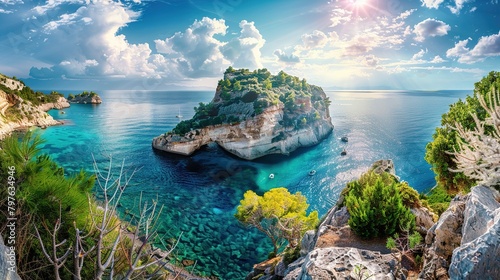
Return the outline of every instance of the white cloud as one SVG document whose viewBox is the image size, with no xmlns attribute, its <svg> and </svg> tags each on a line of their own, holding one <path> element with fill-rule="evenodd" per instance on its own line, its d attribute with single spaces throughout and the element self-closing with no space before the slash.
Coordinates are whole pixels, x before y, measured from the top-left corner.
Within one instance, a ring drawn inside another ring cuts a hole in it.
<svg viewBox="0 0 500 280">
<path fill-rule="evenodd" d="M 500 56 L 500 31 L 498 34 L 494 34 L 489 36 L 485 36 L 481 37 L 476 45 L 471 49 L 467 48 L 468 43 L 471 38 L 457 42 L 453 48 L 449 49 L 446 53 L 447 57 L 456 57 L 460 63 L 470 64 L 482 61 L 489 57 Z"/>
<path fill-rule="evenodd" d="M 454 0 L 455 6 L 450 6 L 452 5 L 447 6 L 453 14 L 459 14 L 465 3 L 469 2 L 469 0 Z"/>
<path fill-rule="evenodd" d="M 225 35 L 227 28 L 223 19 L 212 19 L 205 17 L 201 20 L 195 20 L 193 24 L 183 32 L 178 32 L 169 38 L 162 40 L 155 40 L 156 50 L 160 53 L 171 54 L 174 58 L 177 69 L 186 76 L 193 77 L 198 77 L 210 75 L 216 75 L 230 63 L 225 60 L 220 48 L 225 44 L 213 37 L 216 35 Z"/>
<path fill-rule="evenodd" d="M 445 62 L 445 60 L 438 55 L 437 55 L 429 62 L 436 64 Z"/>
<path fill-rule="evenodd" d="M 278 62 L 282 62 L 288 64 L 293 64 L 298 63 L 300 62 L 300 58 L 292 53 L 293 54 L 288 55 L 283 51 L 280 49 L 276 49 L 273 54 L 277 57 Z"/>
<path fill-rule="evenodd" d="M 411 60 L 417 61 L 422 59 L 425 54 L 427 53 L 427 48 L 426 50 L 422 49 L 420 51 L 413 55 Z"/>
<path fill-rule="evenodd" d="M 415 40 L 419 42 L 423 42 L 427 37 L 431 37 L 442 36 L 446 35 L 451 28 L 450 26 L 442 21 L 434 19 L 429 18 L 419 23 L 414 26 L 414 31 L 413 31 L 416 35 Z"/>
<path fill-rule="evenodd" d="M 225 58 L 232 62 L 232 65 L 238 68 L 261 68 L 262 66 L 260 49 L 264 46 L 265 40 L 258 30 L 255 26 L 254 22 L 249 22 L 243 19 L 238 26 L 241 28 L 239 37 L 233 39 L 221 48 L 221 50 Z"/>
<path fill-rule="evenodd" d="M 379 64 L 380 60 L 379 58 L 373 55 L 367 55 L 362 58 L 362 61 L 364 65 L 372 67 L 376 67 Z"/>
<path fill-rule="evenodd" d="M 333 8 L 331 19 L 330 17 L 331 23 L 331 27 L 335 27 L 335 26 L 343 24 L 348 22 L 351 20 L 352 12 L 344 9 L 338 8 L 334 9 Z"/>
<path fill-rule="evenodd" d="M 328 38 L 326 34 L 321 31 L 315 29 L 312 33 L 308 34 L 303 34 L 301 37 L 303 45 L 306 49 L 318 48 L 322 48 L 323 47 L 327 44 L 328 40 Z M 332 34 L 333 36 L 337 35 L 338 38 L 337 32 L 336 34 Z"/>
<path fill-rule="evenodd" d="M 21 0 L 0 0 L 0 3 L 2 4 L 9 5 L 21 4 L 25 3 Z"/>
<path fill-rule="evenodd" d="M 445 1 L 443 0 L 421 0 L 422 4 L 422 6 L 424 6 L 428 8 L 431 8 L 438 9 L 440 5 L 441 4 Z"/>
<path fill-rule="evenodd" d="M 47 0 L 45 4 L 34 7 L 32 10 L 41 15 L 45 14 L 50 10 L 52 10 L 63 4 L 84 4 L 89 1 L 79 0 Z M 96 1 L 95 3 L 96 3 L 100 1 Z"/>
<path fill-rule="evenodd" d="M 477 7 L 473 7 L 468 11 L 471 13 L 476 11 L 477 9 Z"/>
<path fill-rule="evenodd" d="M 13 11 L 7 10 L 0 8 L 0 14 L 3 14 L 1 13 L 5 14 L 9 14 L 13 13 Z"/>
<path fill-rule="evenodd" d="M 30 75 L 34 77 L 65 76 L 69 78 L 83 76 L 115 76 L 148 77 L 155 74 L 155 66 L 149 62 L 151 51 L 148 44 L 130 44 L 124 35 L 118 34 L 119 29 L 136 19 L 140 15 L 117 2 L 96 2 L 80 7 L 74 14 L 62 14 L 58 20 L 52 21 L 43 26 L 44 33 L 37 35 L 44 39 L 42 45 L 37 50 L 37 56 L 55 65 L 49 68 L 31 68 Z"/>
</svg>

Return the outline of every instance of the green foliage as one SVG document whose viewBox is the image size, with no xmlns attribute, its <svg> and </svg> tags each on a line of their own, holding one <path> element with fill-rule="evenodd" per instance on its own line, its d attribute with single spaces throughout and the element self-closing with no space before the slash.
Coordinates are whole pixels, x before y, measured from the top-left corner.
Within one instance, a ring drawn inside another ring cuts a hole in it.
<svg viewBox="0 0 500 280">
<path fill-rule="evenodd" d="M 308 205 L 304 196 L 299 192 L 295 194 L 290 194 L 286 188 L 276 188 L 267 192 L 262 196 L 257 195 L 254 191 L 247 191 L 244 195 L 244 199 L 240 201 L 240 205 L 237 208 L 235 216 L 239 221 L 248 226 L 254 227 L 268 236 L 271 240 L 273 244 L 275 254 L 284 244 L 285 239 L 291 248 L 297 247 L 304 233 L 308 230 L 315 228 L 319 221 L 317 211 L 313 211 L 307 215 L 307 211 Z"/>
<path fill-rule="evenodd" d="M 373 172 L 369 172 L 358 180 L 348 184 L 347 191 L 345 198 L 345 203 L 350 214 L 349 224 L 355 233 L 364 238 L 380 237 L 392 235 L 400 230 L 413 228 L 415 224 L 415 217 L 404 204 L 400 189 L 402 184 L 397 182 L 389 176 L 385 175 L 379 175 Z"/>
<path fill-rule="evenodd" d="M 283 258 L 283 262 L 287 265 L 293 262 L 299 258 L 300 256 L 300 246 L 297 246 L 293 248 L 291 247 L 287 247 L 284 251 Z"/>
<path fill-rule="evenodd" d="M 6 178 L 4 173 L 10 165 L 15 167 L 17 209 L 16 216 L 19 226 L 16 238 L 16 251 L 18 255 L 18 266 L 21 271 L 29 271 L 36 269 L 30 274 L 26 275 L 27 279 L 49 279 L 52 273 L 50 269 L 43 266 L 40 262 L 45 259 L 40 249 L 38 241 L 33 236 L 33 226 L 43 230 L 44 225 L 52 225 L 59 219 L 64 221 L 61 226 L 61 237 L 71 242 L 73 226 L 73 222 L 83 229 L 89 214 L 88 195 L 94 184 L 94 176 L 89 175 L 82 171 L 74 176 L 66 177 L 63 169 L 46 155 L 40 155 L 40 146 L 43 142 L 39 136 L 28 131 L 19 142 L 17 137 L 8 137 L 1 143 L 0 156 L 0 162 L 1 168 L 0 177 Z M 0 215 L 0 225 L 6 225 L 6 215 Z M 48 241 L 50 237 L 47 232 L 43 231 L 42 238 Z M 4 188 L 1 189 L 2 197 L 6 197 Z"/>
<path fill-rule="evenodd" d="M 432 211 L 438 215 L 441 215 L 448 207 L 452 199 L 452 198 L 448 193 L 446 189 L 443 186 L 437 185 L 430 191 L 428 195 L 421 195 L 423 200 L 427 202 Z"/>
<path fill-rule="evenodd" d="M 462 173 L 451 172 L 450 169 L 456 169 L 456 164 L 453 160 L 451 153 L 458 149 L 457 138 L 457 133 L 453 128 L 459 122 L 466 130 L 473 130 L 476 126 L 471 114 L 476 114 L 480 120 L 484 120 L 487 116 L 485 111 L 479 103 L 478 97 L 482 96 L 486 97 L 492 87 L 500 88 L 500 72 L 492 71 L 480 81 L 476 83 L 473 96 L 467 96 L 465 101 L 460 100 L 450 106 L 449 111 L 442 115 L 441 126 L 437 128 L 433 136 L 433 141 L 427 144 L 425 159 L 431 165 L 436 177 L 437 184 L 450 192 L 455 193 L 462 190 L 467 190 L 476 183 L 467 177 Z M 486 129 L 486 133 L 491 133 L 492 129 Z"/>
</svg>

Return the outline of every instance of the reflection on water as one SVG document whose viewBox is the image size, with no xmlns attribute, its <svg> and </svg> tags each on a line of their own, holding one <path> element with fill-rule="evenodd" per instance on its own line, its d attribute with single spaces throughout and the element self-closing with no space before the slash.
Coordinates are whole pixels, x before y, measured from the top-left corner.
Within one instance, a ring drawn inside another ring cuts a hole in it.
<svg viewBox="0 0 500 280">
<path fill-rule="evenodd" d="M 315 147 L 303 149 L 287 157 L 272 156 L 254 161 L 246 161 L 235 158 L 214 145 L 210 145 L 190 158 L 155 152 L 151 147 L 152 138 L 173 128 L 180 121 L 175 116 L 180 113 L 186 118 L 190 118 L 199 102 L 209 102 L 214 94 L 210 92 L 143 92 L 109 91 L 102 93 L 103 103 L 97 106 L 74 104 L 63 115 L 55 111 L 49 112 L 57 119 L 63 119 L 72 124 L 48 128 L 42 132 L 47 142 L 44 149 L 69 172 L 75 172 L 81 169 L 92 171 L 92 154 L 103 164 L 107 162 L 107 156 L 111 154 L 116 161 L 125 160 L 127 169 L 141 168 L 135 177 L 123 200 L 123 209 L 132 207 L 135 198 L 142 192 L 145 197 L 159 200 L 165 207 L 161 217 L 163 222 L 160 232 L 167 240 L 183 232 L 183 237 L 176 253 L 179 259 L 197 260 L 197 270 L 208 275 L 219 275 L 224 279 L 243 279 L 254 263 L 265 259 L 271 248 L 265 237 L 258 232 L 241 227 L 233 216 L 235 209 L 246 190 L 252 190 L 260 194 L 274 187 L 285 186 L 292 192 L 300 191 L 306 196 L 312 208 L 323 214 L 334 204 L 343 186 L 367 170 L 374 161 L 384 158 L 394 159 L 397 174 L 415 188 L 421 191 L 434 185 L 433 175 L 424 159 L 425 146 L 439 122 L 441 114 L 447 111 L 448 105 L 465 96 L 468 92 L 387 92 L 381 91 L 327 92 L 332 102 L 330 110 L 335 129 L 331 136 Z M 348 144 L 340 141 L 341 136 L 349 136 Z M 339 155 L 344 148 L 348 151 L 346 156 Z M 310 170 L 317 170 L 314 176 L 309 175 Z M 274 179 L 268 177 L 272 172 Z"/>
</svg>

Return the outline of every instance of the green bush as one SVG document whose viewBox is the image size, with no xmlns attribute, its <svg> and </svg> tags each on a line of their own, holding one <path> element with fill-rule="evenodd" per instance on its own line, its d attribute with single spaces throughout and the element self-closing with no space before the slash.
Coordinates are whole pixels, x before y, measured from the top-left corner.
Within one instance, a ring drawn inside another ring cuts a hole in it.
<svg viewBox="0 0 500 280">
<path fill-rule="evenodd" d="M 450 169 L 456 169 L 456 164 L 453 160 L 451 153 L 458 149 L 457 138 L 457 132 L 452 128 L 456 127 L 456 123 L 460 123 L 465 129 L 472 130 L 477 126 L 471 114 L 477 114 L 480 120 L 484 120 L 487 116 L 485 111 L 481 106 L 479 102 L 478 96 L 482 96 L 486 97 L 492 87 L 500 88 L 500 72 L 492 71 L 480 81 L 476 83 L 473 96 L 467 96 L 465 101 L 460 100 L 450 106 L 449 111 L 442 115 L 441 127 L 438 127 L 433 135 L 433 141 L 427 144 L 425 159 L 431 165 L 432 169 L 436 175 L 437 184 L 452 193 L 456 193 L 460 191 L 466 191 L 476 183 L 469 179 L 462 173 L 451 172 Z M 487 127 L 486 132 L 491 133 L 492 129 Z"/>
<path fill-rule="evenodd" d="M 349 224 L 355 233 L 361 237 L 366 238 L 389 236 L 403 229 L 410 230 L 414 228 L 415 222 L 415 218 L 409 209 L 404 204 L 400 189 L 401 184 L 392 179 L 387 175 L 379 175 L 373 172 L 369 172 L 359 180 L 349 183 L 347 188 L 348 190 L 345 199 L 345 204 L 350 214 Z"/>
</svg>

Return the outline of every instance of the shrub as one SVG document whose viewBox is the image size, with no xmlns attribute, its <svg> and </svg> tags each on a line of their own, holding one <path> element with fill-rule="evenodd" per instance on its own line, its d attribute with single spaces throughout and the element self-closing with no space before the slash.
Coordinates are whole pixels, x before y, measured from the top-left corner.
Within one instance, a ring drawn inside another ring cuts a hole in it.
<svg viewBox="0 0 500 280">
<path fill-rule="evenodd" d="M 284 244 L 286 239 L 289 247 L 293 248 L 297 247 L 304 233 L 308 230 L 315 228 L 319 221 L 317 211 L 313 211 L 307 215 L 306 213 L 308 206 L 306 199 L 301 193 L 291 194 L 284 188 L 276 188 L 267 192 L 261 197 L 254 192 L 249 190 L 244 195 L 244 199 L 240 201 L 240 205 L 237 208 L 235 216 L 239 221 L 248 226 L 254 227 L 269 237 L 273 244 L 275 255 Z"/>
<path fill-rule="evenodd" d="M 352 182 L 348 184 L 348 192 L 345 198 L 345 203 L 350 214 L 349 224 L 355 233 L 363 238 L 367 238 L 387 236 L 391 235 L 403 229 L 413 229 L 415 224 L 415 217 L 403 203 L 399 185 L 395 180 L 388 180 L 388 177 L 369 172 L 367 176 L 361 180 Z M 368 184 L 363 184 L 364 180 Z"/>
</svg>

